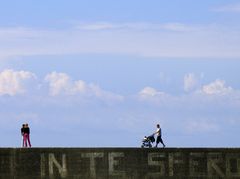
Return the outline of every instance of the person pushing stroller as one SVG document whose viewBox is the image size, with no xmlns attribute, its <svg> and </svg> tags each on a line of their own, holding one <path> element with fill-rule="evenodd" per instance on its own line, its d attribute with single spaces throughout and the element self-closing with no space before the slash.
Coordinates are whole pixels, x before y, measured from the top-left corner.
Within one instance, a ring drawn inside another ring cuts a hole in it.
<svg viewBox="0 0 240 179">
<path fill-rule="evenodd" d="M 157 126 L 157 128 L 156 132 L 153 133 L 153 137 L 155 135 L 157 135 L 156 143 L 155 148 L 157 148 L 160 141 L 161 144 L 162 143 L 164 149 L 165 147 L 165 145 L 163 141 L 161 135 L 162 137 L 161 129 L 159 124 L 157 124 L 156 128 Z"/>
</svg>

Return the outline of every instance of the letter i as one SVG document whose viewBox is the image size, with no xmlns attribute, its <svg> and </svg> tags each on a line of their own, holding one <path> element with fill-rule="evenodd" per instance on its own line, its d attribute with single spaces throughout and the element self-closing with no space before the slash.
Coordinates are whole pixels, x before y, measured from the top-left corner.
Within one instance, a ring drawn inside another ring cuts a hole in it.
<svg viewBox="0 0 240 179">
<path fill-rule="evenodd" d="M 45 158 L 44 154 L 41 154 L 41 178 L 45 178 Z"/>
</svg>

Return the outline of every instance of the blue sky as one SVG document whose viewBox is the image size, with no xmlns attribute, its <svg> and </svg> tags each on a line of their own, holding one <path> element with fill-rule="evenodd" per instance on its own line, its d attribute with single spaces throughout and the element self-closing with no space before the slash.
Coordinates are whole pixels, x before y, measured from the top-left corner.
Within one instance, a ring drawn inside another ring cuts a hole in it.
<svg viewBox="0 0 240 179">
<path fill-rule="evenodd" d="M 228 0 L 197 1 L 183 0 L 174 0 L 170 1 L 154 0 L 150 2 L 138 0 L 126 1 L 95 0 L 87 1 L 76 0 L 66 1 L 62 0 L 42 1 L 25 0 L 21 1 L 1 1 L 0 12 L 0 105 L 0 125 L 1 147 L 17 147 L 21 145 L 20 127 L 22 123 L 29 123 L 32 131 L 31 135 L 33 146 L 40 147 L 135 147 L 141 146 L 141 139 L 146 135 L 152 134 L 155 130 L 156 123 L 160 123 L 163 131 L 163 139 L 168 147 L 239 147 L 238 139 L 240 123 L 240 84 L 239 80 L 240 72 L 240 28 L 239 24 L 240 14 L 240 1 Z"/>
</svg>

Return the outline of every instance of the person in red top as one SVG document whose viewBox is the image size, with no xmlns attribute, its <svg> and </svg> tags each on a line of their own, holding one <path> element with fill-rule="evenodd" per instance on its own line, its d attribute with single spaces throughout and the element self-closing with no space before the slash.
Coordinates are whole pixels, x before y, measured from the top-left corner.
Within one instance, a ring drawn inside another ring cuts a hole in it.
<svg viewBox="0 0 240 179">
<path fill-rule="evenodd" d="M 31 147 L 30 136 L 30 129 L 28 125 L 29 124 L 24 124 L 21 130 L 21 132 L 23 136 L 23 147 L 29 147 L 27 146 Z"/>
</svg>

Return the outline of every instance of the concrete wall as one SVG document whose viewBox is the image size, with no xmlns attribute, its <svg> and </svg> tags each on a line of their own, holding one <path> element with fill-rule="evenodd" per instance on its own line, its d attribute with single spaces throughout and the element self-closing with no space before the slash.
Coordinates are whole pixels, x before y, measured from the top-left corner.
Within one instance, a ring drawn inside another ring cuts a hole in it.
<svg viewBox="0 0 240 179">
<path fill-rule="evenodd" d="M 152 149 L 130 148 L 30 148 L 19 149 L 11 148 L 0 148 L 0 179 L 85 179 L 116 179 L 120 178 L 137 179 L 172 178 L 180 178 L 184 179 L 189 178 L 240 178 L 240 149 L 228 149 L 178 148 Z"/>
</svg>

